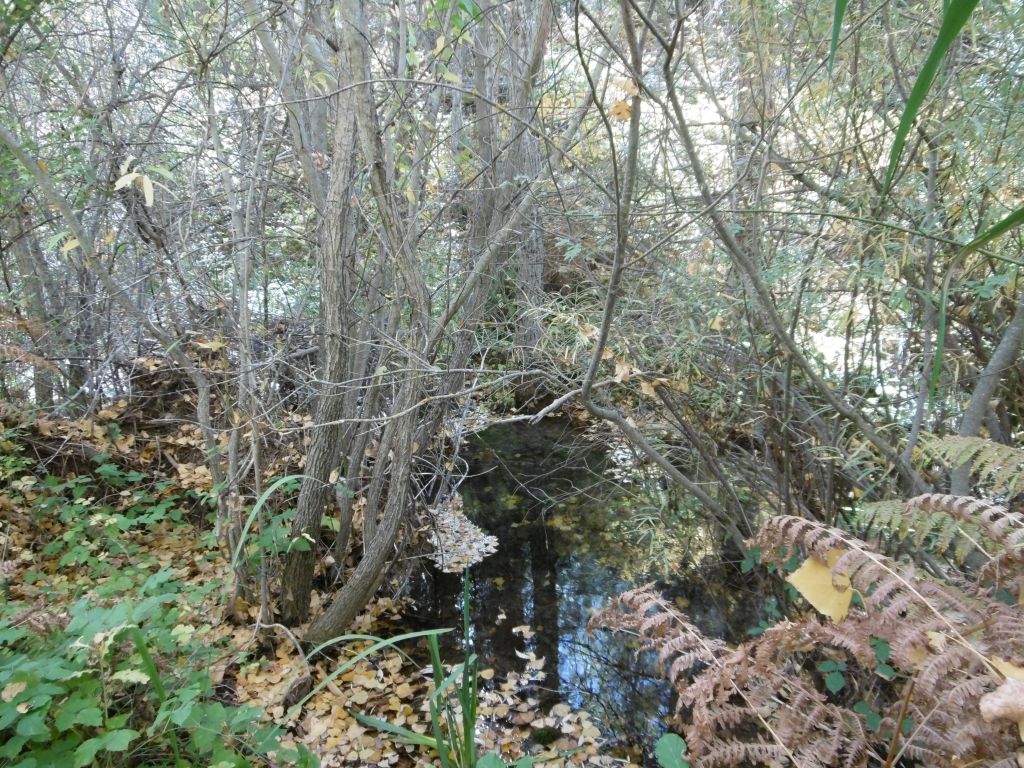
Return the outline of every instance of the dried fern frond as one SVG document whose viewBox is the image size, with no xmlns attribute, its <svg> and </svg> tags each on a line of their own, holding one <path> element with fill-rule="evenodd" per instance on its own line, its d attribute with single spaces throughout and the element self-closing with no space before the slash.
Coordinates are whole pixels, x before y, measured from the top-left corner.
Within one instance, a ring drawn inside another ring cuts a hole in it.
<svg viewBox="0 0 1024 768">
<path fill-rule="evenodd" d="M 997 550 L 1010 549 L 1020 549 L 1024 540 L 1024 515 L 1010 511 L 1004 506 L 972 497 L 962 497 L 940 494 L 924 494 L 908 500 L 905 505 L 905 513 L 911 514 L 916 510 L 941 514 L 947 517 L 982 529 L 985 535 Z"/>
<path fill-rule="evenodd" d="M 16 362 L 37 367 L 55 373 L 59 373 L 57 366 L 51 361 L 34 354 L 16 345 L 0 344 L 0 363 L 9 362 Z"/>
<path fill-rule="evenodd" d="M 680 694 L 677 717 L 685 706 L 691 710 L 690 721 L 684 728 L 691 758 L 697 766 L 794 764 L 808 768 L 837 764 L 842 757 L 846 766 L 866 766 L 862 730 L 855 715 L 829 701 L 800 670 L 784 661 L 798 647 L 808 644 L 808 634 L 798 624 L 783 624 L 768 630 L 766 636 L 731 649 L 720 640 L 706 637 L 648 585 L 622 594 L 590 621 L 590 629 L 600 628 L 637 633 L 643 648 L 654 650 L 673 685 Z M 755 728 L 760 737 L 737 738 Z"/>
<path fill-rule="evenodd" d="M 761 549 L 762 557 L 779 567 L 797 551 L 828 565 L 834 590 L 853 589 L 860 598 L 841 621 L 825 623 L 812 613 L 774 625 L 760 636 L 733 648 L 706 636 L 648 586 L 627 592 L 591 621 L 591 626 L 636 632 L 644 648 L 654 649 L 690 718 L 683 727 L 694 765 L 857 766 L 882 761 L 894 744 L 898 747 L 894 765 L 904 758 L 938 768 L 1003 764 L 1015 755 L 1018 745 L 1017 729 L 981 718 L 979 700 L 1000 685 L 1009 668 L 1024 669 L 1024 612 L 1021 605 L 1001 602 L 953 572 L 947 580 L 880 554 L 862 540 L 813 520 L 782 516 L 768 521 L 751 543 Z M 915 498 L 903 505 L 904 520 L 945 518 L 960 527 L 973 526 L 1007 579 L 1021 585 L 1020 516 L 991 503 L 934 494 Z M 839 662 L 857 679 L 838 696 L 824 691 L 821 678 L 815 675 L 823 660 Z M 869 729 L 863 711 L 851 709 L 856 698 L 869 692 L 877 717 Z"/>
<path fill-rule="evenodd" d="M 972 437 L 922 435 L 921 445 L 925 453 L 954 469 L 966 463 L 970 465 L 972 473 L 978 476 L 981 483 L 988 487 L 995 494 L 1013 496 L 1024 491 L 1024 450 L 994 442 L 986 438 Z"/>
<path fill-rule="evenodd" d="M 976 576 L 979 583 L 999 584 L 1014 561 L 1024 558 L 1024 516 L 995 503 L 974 498 L 937 494 L 924 494 L 906 502 L 888 501 L 866 504 L 855 515 L 855 526 L 865 537 L 876 541 L 889 555 L 904 554 L 919 560 L 923 552 L 945 557 L 962 566 L 973 553 L 980 553 L 987 561 Z"/>
</svg>

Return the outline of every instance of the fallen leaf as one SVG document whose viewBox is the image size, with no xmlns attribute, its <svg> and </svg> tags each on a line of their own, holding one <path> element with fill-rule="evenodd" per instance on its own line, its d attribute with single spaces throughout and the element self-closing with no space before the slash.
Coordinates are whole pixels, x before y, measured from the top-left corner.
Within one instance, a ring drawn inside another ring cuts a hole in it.
<svg viewBox="0 0 1024 768">
<path fill-rule="evenodd" d="M 1014 679 L 1007 679 L 999 688 L 981 697 L 979 704 L 979 710 L 985 722 L 991 722 L 995 720 L 1006 720 L 1017 723 L 1020 737 L 1024 742 L 1024 680 Z"/>
<path fill-rule="evenodd" d="M 836 549 L 829 551 L 829 564 L 825 564 L 815 557 L 810 557 L 795 571 L 787 579 L 815 609 L 837 622 L 846 617 L 853 594 L 848 577 L 834 573 L 832 567 L 841 555 L 843 551 Z"/>
<path fill-rule="evenodd" d="M 27 688 L 27 683 L 23 682 L 15 682 L 5 686 L 0 694 L 0 698 L 6 703 L 10 703 L 21 693 Z"/>
</svg>

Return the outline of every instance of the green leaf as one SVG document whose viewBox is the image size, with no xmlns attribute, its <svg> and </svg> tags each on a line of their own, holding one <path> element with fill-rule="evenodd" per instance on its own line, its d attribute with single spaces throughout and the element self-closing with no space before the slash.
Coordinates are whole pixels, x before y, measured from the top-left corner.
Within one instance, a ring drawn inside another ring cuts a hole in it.
<svg viewBox="0 0 1024 768">
<path fill-rule="evenodd" d="M 985 246 L 991 241 L 1012 229 L 1024 223 L 1024 206 L 1022 206 L 997 223 L 990 227 L 963 247 L 960 255 L 966 255 Z"/>
<path fill-rule="evenodd" d="M 943 15 L 941 26 L 935 42 L 925 62 L 920 71 L 909 96 L 893 141 L 887 170 L 881 194 L 883 198 L 888 194 L 908 135 L 933 83 L 939 67 L 952 43 L 972 14 L 979 0 L 949 0 Z"/>
<path fill-rule="evenodd" d="M 352 712 L 353 716 L 360 722 L 381 731 L 391 733 L 397 736 L 403 741 L 409 744 L 436 748 L 437 744 L 434 738 L 422 734 L 418 734 L 411 730 L 365 714 Z"/>
<path fill-rule="evenodd" d="M 152 173 L 155 173 L 170 181 L 174 181 L 174 177 L 170 170 L 163 166 L 157 165 L 149 166 L 148 170 Z"/>
<path fill-rule="evenodd" d="M 59 731 L 67 731 L 77 724 L 95 727 L 102 725 L 102 713 L 95 705 L 95 701 L 76 697 L 67 702 L 55 719 L 55 725 Z"/>
<path fill-rule="evenodd" d="M 82 743 L 75 751 L 73 764 L 74 768 L 82 768 L 93 763 L 96 755 L 103 746 L 103 742 L 102 738 L 92 738 Z"/>
<path fill-rule="evenodd" d="M 881 662 L 876 668 L 876 673 L 880 676 L 886 679 L 891 679 L 895 677 L 897 673 L 895 669 L 889 665 Z"/>
<path fill-rule="evenodd" d="M 880 714 L 872 708 L 872 706 L 866 701 L 862 700 L 854 704 L 853 711 L 864 717 L 866 726 L 872 730 L 877 730 L 881 724 L 882 718 Z"/>
<path fill-rule="evenodd" d="M 876 660 L 877 662 L 882 663 L 887 662 L 891 655 L 891 647 L 889 642 L 882 638 L 871 638 L 870 643 L 874 651 Z"/>
<path fill-rule="evenodd" d="M 477 768 L 506 768 L 504 761 L 496 753 L 487 753 L 481 757 L 477 762 Z"/>
<path fill-rule="evenodd" d="M 661 768 L 689 768 L 690 764 L 684 757 L 687 747 L 685 740 L 676 733 L 666 733 L 657 740 L 655 747 L 655 756 Z"/>
<path fill-rule="evenodd" d="M 845 677 L 839 672 L 831 672 L 826 676 L 825 681 L 826 688 L 833 693 L 837 693 L 844 688 L 846 684 Z"/>
<path fill-rule="evenodd" d="M 835 0 L 831 43 L 828 64 L 828 68 L 829 76 L 831 77 L 838 45 L 842 23 L 846 10 L 848 4 L 848 0 Z"/>
</svg>

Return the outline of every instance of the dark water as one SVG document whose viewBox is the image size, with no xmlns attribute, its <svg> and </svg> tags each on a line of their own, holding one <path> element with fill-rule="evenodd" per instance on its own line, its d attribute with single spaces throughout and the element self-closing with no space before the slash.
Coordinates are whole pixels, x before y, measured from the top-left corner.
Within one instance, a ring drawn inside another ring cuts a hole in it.
<svg viewBox="0 0 1024 768">
<path fill-rule="evenodd" d="M 598 444 L 566 422 L 548 420 L 534 426 L 518 424 L 492 427 L 472 440 L 467 452 L 472 474 L 461 487 L 467 516 L 500 540 L 498 551 L 473 568 L 472 615 L 475 647 L 483 667 L 494 667 L 499 676 L 523 670 L 527 652 L 543 658 L 546 676 L 536 691 L 543 705 L 565 701 L 592 714 L 607 736 L 637 757 L 637 750 L 649 751 L 659 735 L 668 728 L 674 704 L 669 687 L 658 676 L 650 658 L 637 656 L 634 643 L 627 635 L 586 631 L 591 614 L 625 589 L 654 580 L 706 633 L 735 640 L 757 622 L 760 606 L 744 586 L 735 564 L 724 562 L 711 535 L 685 498 L 674 498 L 657 477 L 644 476 L 623 446 Z M 462 582 L 459 576 L 437 574 L 417 602 L 435 626 L 461 627 Z"/>
</svg>

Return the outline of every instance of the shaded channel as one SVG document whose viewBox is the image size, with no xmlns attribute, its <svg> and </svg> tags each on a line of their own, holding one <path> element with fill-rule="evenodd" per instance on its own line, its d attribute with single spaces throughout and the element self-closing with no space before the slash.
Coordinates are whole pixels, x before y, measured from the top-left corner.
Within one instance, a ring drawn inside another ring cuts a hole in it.
<svg viewBox="0 0 1024 768">
<path fill-rule="evenodd" d="M 735 641 L 757 622 L 763 606 L 744 585 L 736 564 L 724 562 L 698 512 L 667 489 L 657 473 L 647 471 L 624 445 L 601 443 L 567 421 L 547 420 L 537 425 L 512 424 L 492 427 L 472 438 L 467 452 L 471 473 L 461 487 L 466 515 L 499 539 L 499 550 L 473 569 L 472 615 L 475 647 L 483 667 L 493 667 L 499 676 L 523 670 L 526 653 L 543 657 L 546 676 L 535 693 L 544 708 L 561 700 L 591 713 L 615 749 L 638 761 L 669 726 L 674 704 L 669 686 L 661 680 L 649 655 L 637 656 L 635 644 L 626 635 L 586 631 L 590 616 L 627 588 L 653 581 L 706 633 Z M 418 606 L 436 626 L 461 627 L 462 581 L 458 576 L 433 573 L 432 582 L 417 599 Z"/>
</svg>

